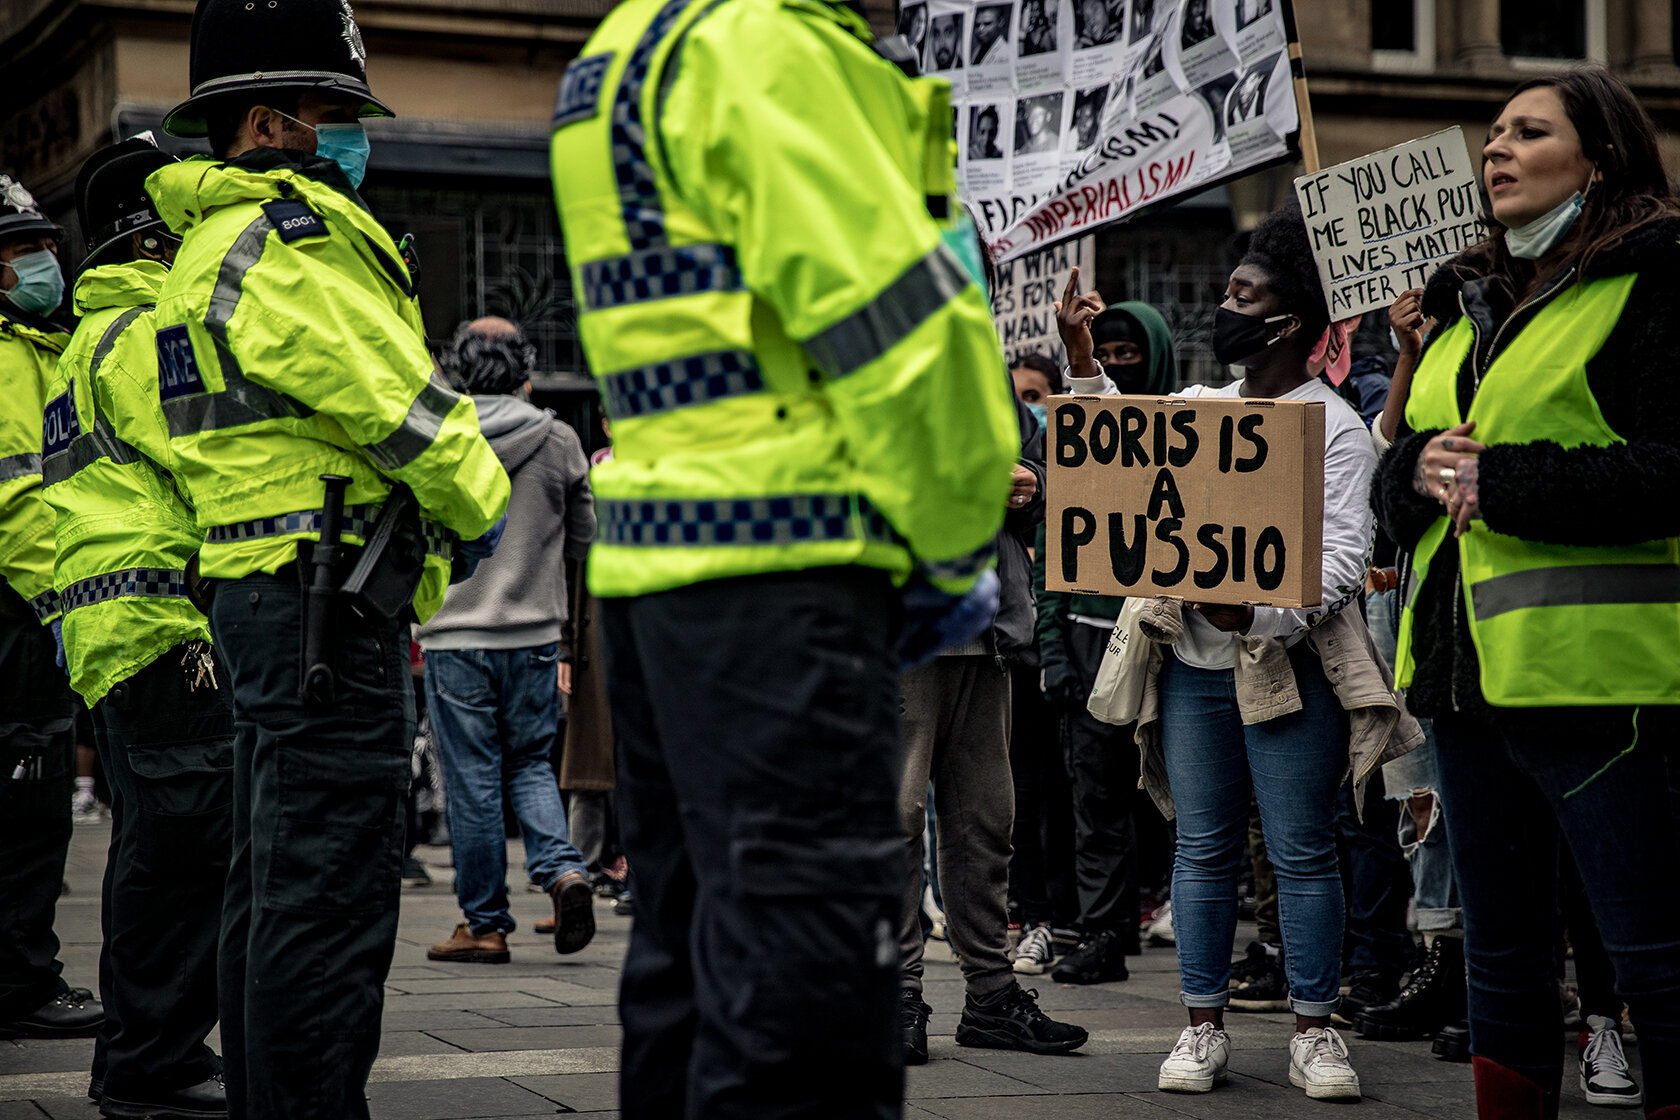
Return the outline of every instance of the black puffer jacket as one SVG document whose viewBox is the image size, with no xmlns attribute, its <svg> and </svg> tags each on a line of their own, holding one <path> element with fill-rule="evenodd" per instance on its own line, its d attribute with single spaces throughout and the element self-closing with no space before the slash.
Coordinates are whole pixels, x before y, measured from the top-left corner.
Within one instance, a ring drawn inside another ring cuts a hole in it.
<svg viewBox="0 0 1680 1120">
<path fill-rule="evenodd" d="M 1647 225 L 1591 260 L 1585 279 L 1639 274 L 1617 323 L 1587 367 L 1587 382 L 1606 422 L 1626 443 L 1568 448 L 1551 441 L 1493 445 L 1480 455 L 1480 509 L 1486 525 L 1497 532 L 1535 541 L 1588 546 L 1632 543 L 1680 536 L 1680 390 L 1675 364 L 1680 354 L 1680 219 L 1664 219 Z M 1457 548 L 1441 549 L 1415 604 L 1414 652 L 1417 664 L 1407 703 L 1416 714 L 1433 716 L 1488 708 L 1480 690 L 1478 662 L 1463 604 Z M 1477 324 L 1482 349 L 1468 357 L 1458 373 L 1458 402 L 1467 414 L 1476 391 L 1476 369 L 1485 369 L 1531 316 L 1524 310 L 1513 324 L 1511 304 L 1462 257 L 1439 270 L 1426 288 L 1422 312 L 1436 319 L 1435 339 L 1467 310 Z M 1413 491 L 1412 476 L 1423 447 L 1439 430 L 1412 433 L 1403 434 L 1380 463 L 1372 497 L 1381 526 L 1409 553 L 1442 512 L 1440 504 Z M 1575 282 L 1560 275 L 1549 283 Z"/>
</svg>

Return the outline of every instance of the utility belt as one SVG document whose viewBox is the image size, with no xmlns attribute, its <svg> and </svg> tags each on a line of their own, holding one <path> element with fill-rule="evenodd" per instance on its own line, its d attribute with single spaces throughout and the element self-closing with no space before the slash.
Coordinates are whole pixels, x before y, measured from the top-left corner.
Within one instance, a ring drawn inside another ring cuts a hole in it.
<svg viewBox="0 0 1680 1120">
<path fill-rule="evenodd" d="M 343 504 L 348 477 L 323 474 L 324 494 L 322 508 L 210 528 L 206 543 L 224 543 L 304 532 L 316 533 L 318 540 L 298 540 L 296 570 L 302 596 L 300 699 L 309 707 L 330 705 L 336 696 L 336 622 L 346 609 L 364 618 L 392 621 L 410 616 L 412 598 L 421 580 L 427 555 L 453 558 L 453 536 L 439 524 L 421 519 L 417 502 L 408 487 L 396 486 L 381 506 Z M 342 539 L 350 534 L 364 541 L 360 546 Z"/>
</svg>

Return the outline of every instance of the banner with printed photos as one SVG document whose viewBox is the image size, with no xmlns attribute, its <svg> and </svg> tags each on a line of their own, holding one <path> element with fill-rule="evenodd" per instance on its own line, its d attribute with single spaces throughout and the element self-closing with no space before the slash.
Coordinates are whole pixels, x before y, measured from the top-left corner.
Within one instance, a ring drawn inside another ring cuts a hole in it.
<svg viewBox="0 0 1680 1120">
<path fill-rule="evenodd" d="M 1288 59 L 1289 0 L 908 0 L 900 5 L 898 28 L 918 54 L 922 72 L 952 81 L 961 189 L 998 261 L 1008 260 L 1294 155 L 1300 124 Z"/>
</svg>

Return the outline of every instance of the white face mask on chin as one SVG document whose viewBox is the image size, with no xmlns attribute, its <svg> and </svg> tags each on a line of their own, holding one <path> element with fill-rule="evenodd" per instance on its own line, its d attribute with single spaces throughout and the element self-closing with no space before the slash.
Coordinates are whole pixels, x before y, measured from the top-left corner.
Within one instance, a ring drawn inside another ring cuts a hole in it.
<svg viewBox="0 0 1680 1120">
<path fill-rule="evenodd" d="M 1576 191 L 1547 213 L 1521 226 L 1508 229 L 1505 235 L 1507 246 L 1512 255 L 1521 259 L 1534 260 L 1543 257 L 1563 241 L 1584 208 L 1584 193 Z"/>
</svg>

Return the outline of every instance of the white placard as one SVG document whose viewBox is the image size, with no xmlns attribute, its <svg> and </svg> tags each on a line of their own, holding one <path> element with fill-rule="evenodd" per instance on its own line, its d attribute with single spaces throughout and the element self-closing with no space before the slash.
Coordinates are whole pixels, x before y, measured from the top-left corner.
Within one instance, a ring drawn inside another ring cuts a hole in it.
<svg viewBox="0 0 1680 1120">
<path fill-rule="evenodd" d="M 1460 128 L 1455 127 L 1296 179 L 1295 183 L 1333 319 L 1338 320 L 1388 306 L 1405 290 L 1422 287 L 1437 265 L 1479 241 L 1483 234 L 1478 177 Z"/>
<path fill-rule="evenodd" d="M 1037 350 L 1061 365 L 1065 360 L 1055 325 L 1055 301 L 1062 298 L 1072 267 L 1080 270 L 1080 288 L 1085 291 L 1097 290 L 1094 237 L 1084 236 L 998 264 L 992 298 L 994 318 L 1011 368 L 1026 354 Z"/>
<path fill-rule="evenodd" d="M 953 80 L 962 195 L 973 209 L 994 260 L 1004 261 L 1127 217 L 1144 208 L 1289 156 L 1299 120 L 1285 47 L 1287 0 L 917 0 L 902 7 L 900 24 L 913 38 L 926 20 L 922 69 Z M 947 26 L 959 18 L 966 35 L 961 69 L 933 47 L 934 28 Z M 1007 35 L 991 39 L 997 21 L 985 18 L 986 48 L 978 55 L 977 16 L 986 9 L 1007 7 L 1011 18 Z M 1001 54 L 1013 59 L 1013 88 L 1004 87 Z M 993 115 L 998 119 L 995 149 L 986 145 Z"/>
</svg>

